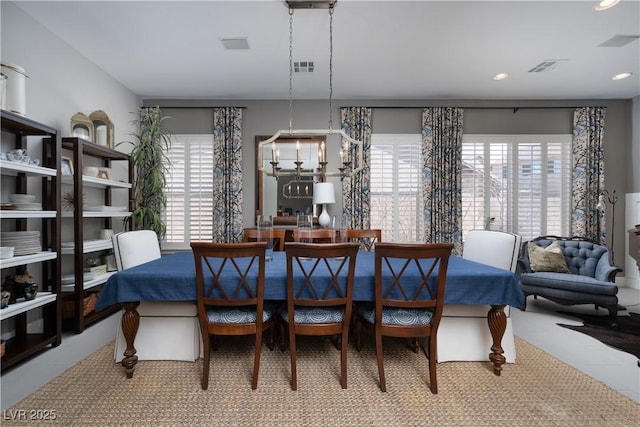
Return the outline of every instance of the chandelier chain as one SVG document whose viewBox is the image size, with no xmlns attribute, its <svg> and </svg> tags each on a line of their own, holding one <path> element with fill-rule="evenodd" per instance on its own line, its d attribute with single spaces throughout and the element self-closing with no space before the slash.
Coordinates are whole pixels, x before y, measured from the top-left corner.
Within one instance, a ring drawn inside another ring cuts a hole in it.
<svg viewBox="0 0 640 427">
<path fill-rule="evenodd" d="M 293 76 L 293 15 L 294 11 L 292 7 L 289 7 L 289 134 L 292 130 L 293 112 L 293 82 L 292 84 Z"/>
<path fill-rule="evenodd" d="M 332 122 L 332 99 L 333 87 L 332 83 L 333 73 L 333 11 L 334 13 L 333 4 L 329 8 L 329 14 L 330 18 L 329 25 L 329 84 L 329 129 L 330 133 L 333 129 Z"/>
</svg>

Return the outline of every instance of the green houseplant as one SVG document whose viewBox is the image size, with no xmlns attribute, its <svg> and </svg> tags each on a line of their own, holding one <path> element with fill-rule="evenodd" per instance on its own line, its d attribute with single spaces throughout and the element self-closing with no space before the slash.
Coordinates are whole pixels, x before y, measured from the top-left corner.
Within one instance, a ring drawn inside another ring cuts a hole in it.
<svg viewBox="0 0 640 427">
<path fill-rule="evenodd" d="M 170 160 L 167 155 L 171 145 L 170 135 L 162 130 L 162 122 L 170 117 L 163 116 L 159 107 L 140 107 L 138 111 L 138 118 L 132 122 L 138 126 L 138 132 L 133 135 L 137 141 L 128 143 L 134 144 L 130 154 L 135 173 L 133 188 L 134 206 L 130 216 L 124 218 L 125 225 L 133 224 L 134 229 L 147 229 L 155 231 L 159 239 L 164 238 L 166 231 L 166 226 L 161 216 L 162 209 L 166 207 L 166 197 L 164 193 L 164 189 L 166 182 L 166 174 L 169 170 Z"/>
</svg>

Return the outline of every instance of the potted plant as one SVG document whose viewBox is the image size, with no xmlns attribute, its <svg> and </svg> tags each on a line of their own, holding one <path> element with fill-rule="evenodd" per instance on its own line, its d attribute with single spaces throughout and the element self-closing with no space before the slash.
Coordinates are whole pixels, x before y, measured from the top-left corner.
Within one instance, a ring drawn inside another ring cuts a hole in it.
<svg viewBox="0 0 640 427">
<path fill-rule="evenodd" d="M 166 197 L 164 193 L 164 189 L 166 182 L 166 177 L 170 164 L 167 154 L 171 144 L 170 135 L 162 130 L 162 122 L 168 118 L 163 116 L 159 107 L 140 107 L 138 113 L 140 117 L 132 122 L 138 126 L 138 133 L 134 134 L 137 143 L 129 142 L 134 146 L 130 154 L 136 177 L 133 184 L 134 207 L 131 215 L 124 219 L 125 225 L 133 224 L 134 229 L 147 229 L 155 231 L 159 239 L 163 238 L 166 232 L 166 226 L 161 216 L 162 209 L 166 207 Z"/>
</svg>

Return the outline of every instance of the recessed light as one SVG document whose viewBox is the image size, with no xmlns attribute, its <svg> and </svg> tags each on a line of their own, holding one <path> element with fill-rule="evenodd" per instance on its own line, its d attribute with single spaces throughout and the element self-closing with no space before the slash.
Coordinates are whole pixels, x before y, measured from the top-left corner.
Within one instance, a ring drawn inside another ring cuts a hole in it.
<svg viewBox="0 0 640 427">
<path fill-rule="evenodd" d="M 602 11 L 613 7 L 618 4 L 621 0 L 602 0 L 595 6 L 593 8 L 594 11 Z"/>
<path fill-rule="evenodd" d="M 493 76 L 493 80 L 497 80 L 496 81 L 507 79 L 506 78 L 510 76 L 509 75 L 508 73 L 500 73 Z"/>
<path fill-rule="evenodd" d="M 630 72 L 625 72 L 616 75 L 612 77 L 612 80 L 620 80 L 625 79 L 631 76 L 633 74 Z"/>
</svg>

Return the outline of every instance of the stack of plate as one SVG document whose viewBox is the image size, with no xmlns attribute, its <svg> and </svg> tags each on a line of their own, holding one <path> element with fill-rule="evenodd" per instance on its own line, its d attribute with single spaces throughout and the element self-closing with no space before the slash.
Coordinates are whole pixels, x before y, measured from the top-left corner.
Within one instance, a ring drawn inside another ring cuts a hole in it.
<svg viewBox="0 0 640 427">
<path fill-rule="evenodd" d="M 42 251 L 42 248 L 40 240 L 40 231 L 15 231 L 11 232 L 0 232 L 0 246 L 10 246 L 14 247 L 14 256 L 18 256 L 34 254 Z"/>
<path fill-rule="evenodd" d="M 42 210 L 42 207 L 40 203 L 16 203 L 15 205 L 17 210 L 32 211 L 38 211 Z"/>
<path fill-rule="evenodd" d="M 9 196 L 9 200 L 11 203 L 18 204 L 26 204 L 33 203 L 35 200 L 35 195 L 21 194 L 10 194 Z"/>
<path fill-rule="evenodd" d="M 67 285 L 74 284 L 75 280 L 75 275 L 73 274 L 68 274 L 70 275 L 65 275 L 61 277 L 61 284 L 63 285 Z M 83 282 L 87 282 L 94 279 L 99 276 L 98 275 L 98 274 L 94 272 L 87 272 L 83 273 Z"/>
<path fill-rule="evenodd" d="M 35 211 L 42 210 L 41 203 L 34 203 L 35 199 L 35 195 L 21 194 L 10 194 L 9 197 L 10 202 L 15 205 L 16 209 L 18 210 Z"/>
</svg>

